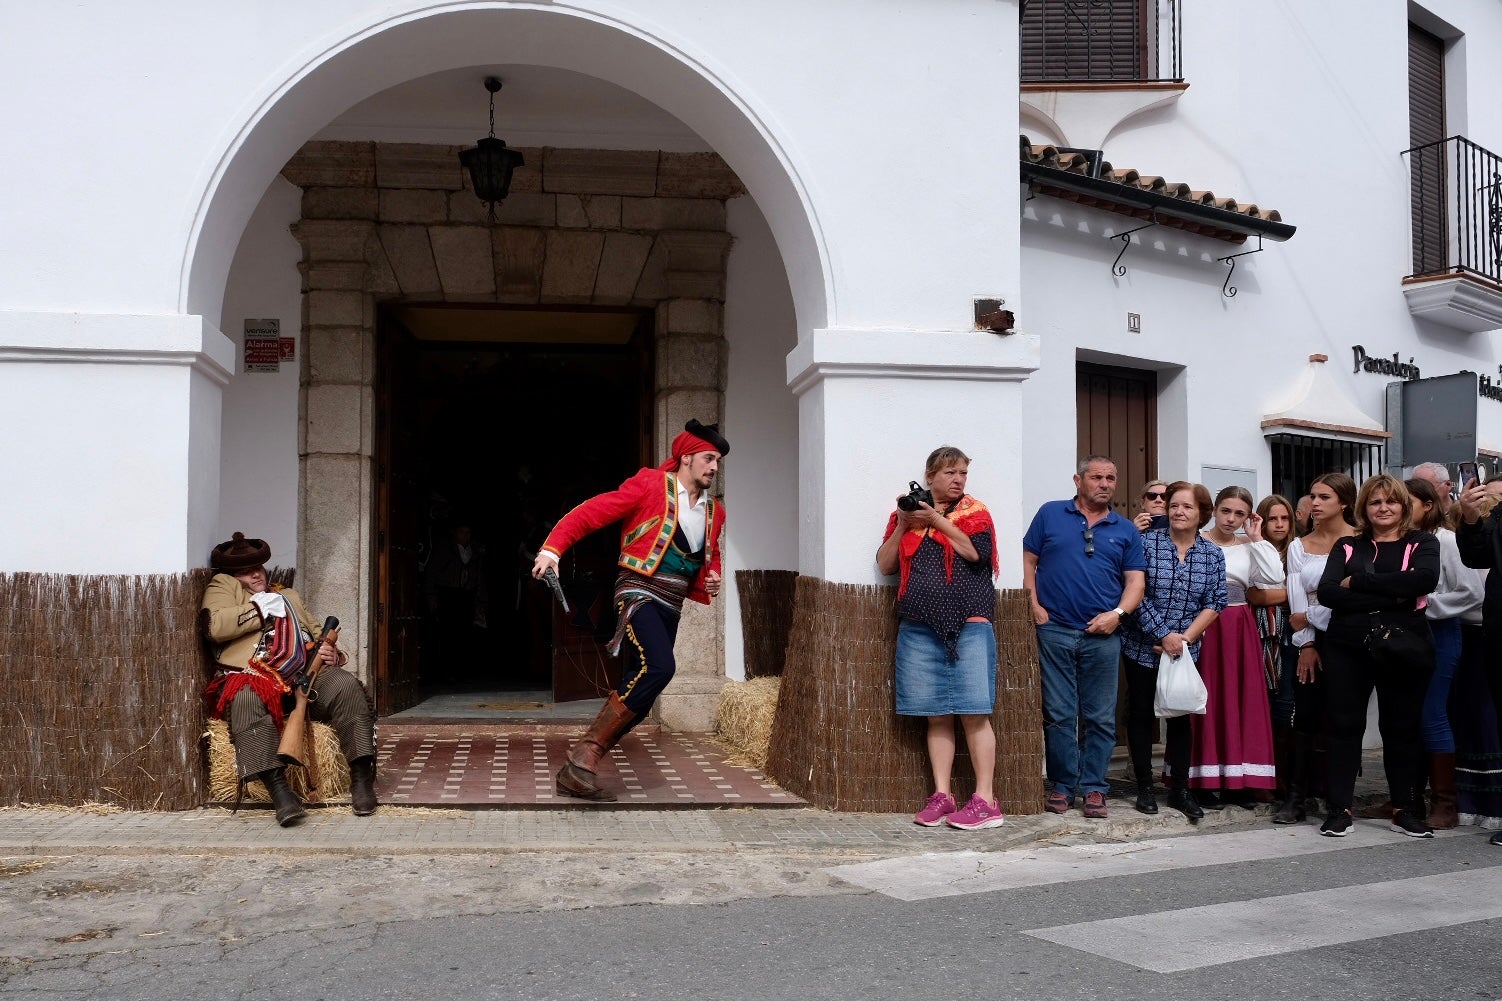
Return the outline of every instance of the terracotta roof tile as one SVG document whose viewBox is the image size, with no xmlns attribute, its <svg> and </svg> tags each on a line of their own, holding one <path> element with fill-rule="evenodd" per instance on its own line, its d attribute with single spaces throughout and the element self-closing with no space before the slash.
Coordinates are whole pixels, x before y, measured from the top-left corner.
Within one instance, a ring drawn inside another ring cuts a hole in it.
<svg viewBox="0 0 1502 1001">
<path fill-rule="evenodd" d="M 1276 209 L 1263 210 L 1254 203 L 1242 204 L 1232 197 L 1218 197 L 1212 191 L 1191 189 L 1187 183 L 1171 182 L 1158 175 L 1142 175 L 1134 168 L 1115 168 L 1107 161 L 1100 164 L 1100 177 L 1106 180 L 1244 215 L 1249 218 L 1281 223 L 1282 217 Z M 1020 139 L 1021 159 L 1027 162 L 1089 176 L 1091 169 L 1091 159 L 1085 153 L 1060 151 L 1055 145 L 1034 145 L 1024 134 Z"/>
</svg>

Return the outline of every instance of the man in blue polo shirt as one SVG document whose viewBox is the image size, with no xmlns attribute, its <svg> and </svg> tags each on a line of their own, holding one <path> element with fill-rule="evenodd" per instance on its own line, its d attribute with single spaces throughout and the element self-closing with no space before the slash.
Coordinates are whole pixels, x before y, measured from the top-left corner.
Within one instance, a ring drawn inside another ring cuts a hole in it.
<svg viewBox="0 0 1502 1001">
<path fill-rule="evenodd" d="M 1023 583 L 1031 592 L 1040 658 L 1049 813 L 1064 814 L 1072 805 L 1075 792 L 1084 793 L 1083 815 L 1090 818 L 1106 818 L 1106 773 L 1114 743 L 1120 647 L 1117 629 L 1123 617 L 1137 608 L 1145 589 L 1145 562 L 1140 534 L 1131 520 L 1111 509 L 1118 473 L 1113 459 L 1093 454 L 1080 462 L 1074 480 L 1077 492 L 1074 499 L 1044 503 L 1036 514 L 1023 540 Z"/>
</svg>

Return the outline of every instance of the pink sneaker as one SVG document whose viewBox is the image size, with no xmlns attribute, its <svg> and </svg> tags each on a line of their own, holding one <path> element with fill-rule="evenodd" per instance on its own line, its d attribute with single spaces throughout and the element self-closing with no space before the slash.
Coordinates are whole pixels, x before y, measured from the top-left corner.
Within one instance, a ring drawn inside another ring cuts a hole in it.
<svg viewBox="0 0 1502 1001">
<path fill-rule="evenodd" d="M 940 792 L 935 792 L 928 798 L 923 809 L 914 816 L 914 823 L 928 827 L 938 826 L 950 815 L 956 811 L 957 805 L 951 794 Z"/>
<path fill-rule="evenodd" d="M 1092 819 L 1105 819 L 1109 815 L 1104 792 L 1092 791 L 1086 795 L 1082 812 L 1084 817 Z"/>
<path fill-rule="evenodd" d="M 989 803 L 977 795 L 973 795 L 965 808 L 946 817 L 944 822 L 953 827 L 964 830 L 979 830 L 1003 826 L 1004 818 L 997 802 Z"/>
</svg>

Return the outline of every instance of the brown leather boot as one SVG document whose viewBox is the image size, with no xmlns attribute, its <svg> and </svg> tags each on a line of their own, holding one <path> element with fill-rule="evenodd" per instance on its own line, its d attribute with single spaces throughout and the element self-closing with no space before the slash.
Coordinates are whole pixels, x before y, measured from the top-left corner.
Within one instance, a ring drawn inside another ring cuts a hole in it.
<svg viewBox="0 0 1502 1001">
<path fill-rule="evenodd" d="M 1454 829 L 1458 824 L 1456 789 L 1456 755 L 1452 752 L 1434 752 L 1429 755 L 1429 771 L 1432 790 L 1431 808 L 1426 821 L 1429 826 L 1435 829 Z"/>
<path fill-rule="evenodd" d="M 601 787 L 596 776 L 599 760 L 618 740 L 637 715 L 622 702 L 617 692 L 612 691 L 597 717 L 585 733 L 569 752 L 568 759 L 556 775 L 556 787 L 560 794 L 597 801 L 610 802 L 616 799 L 615 794 Z"/>
</svg>

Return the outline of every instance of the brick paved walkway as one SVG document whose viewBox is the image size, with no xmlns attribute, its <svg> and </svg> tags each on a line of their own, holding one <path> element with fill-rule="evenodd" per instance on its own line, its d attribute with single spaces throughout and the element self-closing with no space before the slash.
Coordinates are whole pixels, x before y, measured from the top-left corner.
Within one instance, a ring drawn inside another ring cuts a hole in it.
<svg viewBox="0 0 1502 1001">
<path fill-rule="evenodd" d="M 412 806 L 454 806 L 557 807 L 586 804 L 555 792 L 554 778 L 580 728 L 467 726 L 452 724 L 440 726 L 381 726 L 379 736 L 377 793 L 383 803 Z M 806 805 L 799 797 L 783 790 L 755 768 L 729 763 L 719 745 L 705 736 L 653 731 L 645 726 L 627 735 L 600 765 L 600 779 L 620 797 L 613 807 L 642 808 L 726 806 L 788 807 Z"/>
</svg>

